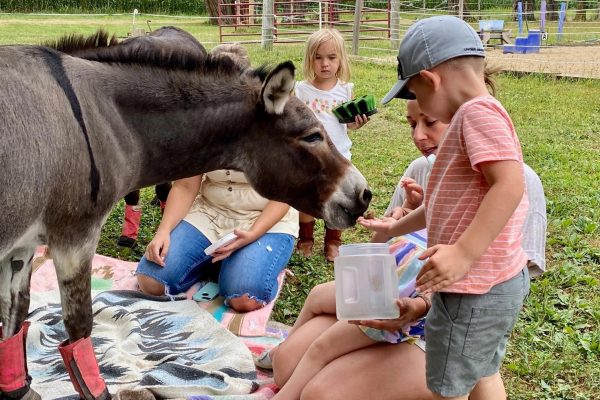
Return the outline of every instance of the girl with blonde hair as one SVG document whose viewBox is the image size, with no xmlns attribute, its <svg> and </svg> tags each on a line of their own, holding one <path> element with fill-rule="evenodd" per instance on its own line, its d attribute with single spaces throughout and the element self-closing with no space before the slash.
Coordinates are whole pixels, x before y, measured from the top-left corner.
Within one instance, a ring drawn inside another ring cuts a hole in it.
<svg viewBox="0 0 600 400">
<path fill-rule="evenodd" d="M 352 142 L 348 134 L 348 129 L 358 129 L 369 120 L 365 115 L 357 115 L 353 123 L 341 124 L 332 113 L 333 108 L 353 98 L 353 84 L 349 82 L 351 74 L 348 57 L 344 45 L 344 40 L 340 32 L 334 29 L 320 29 L 309 36 L 307 43 L 304 60 L 304 80 L 297 83 L 295 90 L 296 96 L 307 104 L 324 126 L 329 136 L 339 152 L 350 160 Z M 296 249 L 302 256 L 309 257 L 312 253 L 314 238 L 313 234 L 315 223 L 314 217 L 306 214 L 300 213 L 300 231 Z M 332 261 L 338 254 L 338 249 L 341 243 L 341 231 L 325 228 L 324 254 L 328 261 Z"/>
</svg>

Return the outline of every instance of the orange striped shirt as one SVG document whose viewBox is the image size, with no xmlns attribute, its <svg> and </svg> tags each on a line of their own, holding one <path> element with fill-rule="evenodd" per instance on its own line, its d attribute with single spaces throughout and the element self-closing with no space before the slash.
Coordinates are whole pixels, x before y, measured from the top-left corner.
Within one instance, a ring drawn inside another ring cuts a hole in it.
<svg viewBox="0 0 600 400">
<path fill-rule="evenodd" d="M 520 144 L 511 120 L 503 106 L 493 96 L 482 96 L 471 100 L 460 107 L 454 116 L 440 144 L 426 190 L 425 203 L 429 247 L 439 244 L 454 244 L 472 221 L 489 187 L 479 167 L 479 163 L 492 161 L 517 160 L 523 162 Z M 480 294 L 488 292 L 491 287 L 512 278 L 526 265 L 527 257 L 521 246 L 522 236 L 522 227 L 527 214 L 528 202 L 526 193 L 503 229 L 487 250 L 471 267 L 469 271 L 463 278 L 442 290 L 446 292 Z M 524 179 L 523 166 L 521 176 L 514 179 Z"/>
</svg>

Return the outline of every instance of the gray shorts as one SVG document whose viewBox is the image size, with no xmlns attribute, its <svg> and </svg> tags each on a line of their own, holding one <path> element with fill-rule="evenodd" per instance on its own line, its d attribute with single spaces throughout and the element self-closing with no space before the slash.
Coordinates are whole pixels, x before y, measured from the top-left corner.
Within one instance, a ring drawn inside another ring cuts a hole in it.
<svg viewBox="0 0 600 400">
<path fill-rule="evenodd" d="M 427 346 L 426 357 L 427 386 L 433 392 L 446 397 L 456 397 L 468 395 L 481 378 L 493 375 L 498 372 L 505 353 L 507 340 L 516 322 L 524 300 L 529 292 L 529 281 L 528 268 L 524 269 L 514 277 L 493 287 L 487 294 L 475 295 L 451 293 L 435 293 L 432 298 L 432 307 L 427 316 L 425 332 Z"/>
</svg>

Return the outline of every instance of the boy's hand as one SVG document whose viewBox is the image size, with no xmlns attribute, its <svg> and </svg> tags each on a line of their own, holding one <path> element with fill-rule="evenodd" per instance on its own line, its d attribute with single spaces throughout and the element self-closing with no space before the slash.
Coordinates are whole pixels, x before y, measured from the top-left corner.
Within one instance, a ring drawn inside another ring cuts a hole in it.
<svg viewBox="0 0 600 400">
<path fill-rule="evenodd" d="M 448 286 L 462 278 L 469 270 L 475 260 L 463 249 L 456 245 L 436 245 L 425 250 L 419 258 L 421 260 L 429 258 L 416 278 L 417 292 L 426 293 L 438 291 Z"/>
</svg>

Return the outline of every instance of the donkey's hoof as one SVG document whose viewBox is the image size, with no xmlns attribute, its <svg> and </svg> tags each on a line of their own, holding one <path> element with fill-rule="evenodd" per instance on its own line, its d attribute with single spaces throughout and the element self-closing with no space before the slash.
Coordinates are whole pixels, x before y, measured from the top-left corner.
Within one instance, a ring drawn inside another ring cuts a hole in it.
<svg viewBox="0 0 600 400">
<path fill-rule="evenodd" d="M 114 397 L 115 400 L 156 400 L 156 399 L 152 392 L 147 389 L 139 389 L 135 390 L 131 389 L 124 389 L 117 392 Z"/>
<path fill-rule="evenodd" d="M 28 392 L 26 394 L 22 399 L 23 400 L 41 400 L 41 396 L 36 392 L 32 389 L 30 388 Z"/>
<path fill-rule="evenodd" d="M 22 388 L 14 392 L 8 393 L 0 393 L 0 400 L 41 400 L 41 396 L 36 392 L 30 388 L 23 394 L 22 392 L 28 388 Z"/>
</svg>

